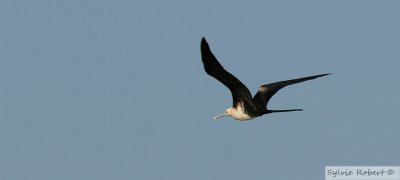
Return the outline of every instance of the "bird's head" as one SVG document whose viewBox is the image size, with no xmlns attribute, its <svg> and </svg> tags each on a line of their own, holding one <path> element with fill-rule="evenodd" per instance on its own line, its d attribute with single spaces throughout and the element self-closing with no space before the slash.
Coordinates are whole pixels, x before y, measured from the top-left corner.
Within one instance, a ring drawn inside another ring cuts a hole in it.
<svg viewBox="0 0 400 180">
<path fill-rule="evenodd" d="M 226 109 L 223 114 L 218 115 L 213 118 L 215 120 L 222 117 L 227 116 L 231 116 L 233 109 L 231 106 L 230 108 Z"/>
</svg>

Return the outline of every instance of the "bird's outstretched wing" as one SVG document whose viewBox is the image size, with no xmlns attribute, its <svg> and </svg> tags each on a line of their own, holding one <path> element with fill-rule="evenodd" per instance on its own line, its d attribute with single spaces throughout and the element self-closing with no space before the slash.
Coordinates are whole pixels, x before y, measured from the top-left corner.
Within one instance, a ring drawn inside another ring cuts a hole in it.
<svg viewBox="0 0 400 180">
<path fill-rule="evenodd" d="M 201 43 L 201 49 L 202 59 L 206 73 L 219 81 L 229 88 L 232 94 L 233 102 L 233 107 L 236 107 L 237 103 L 242 102 L 246 104 L 249 104 L 246 102 L 252 101 L 251 94 L 247 87 L 239 80 L 234 76 L 224 69 L 223 67 L 218 61 L 211 51 L 207 42 L 203 36 Z"/>
<path fill-rule="evenodd" d="M 290 85 L 302 82 L 309 80 L 315 79 L 324 76 L 331 74 L 329 73 L 325 74 L 323 74 L 311 76 L 295 79 L 283 81 L 267 84 L 260 86 L 259 90 L 253 98 L 254 103 L 260 108 L 267 108 L 266 106 L 273 95 L 281 89 L 289 85 Z"/>
</svg>

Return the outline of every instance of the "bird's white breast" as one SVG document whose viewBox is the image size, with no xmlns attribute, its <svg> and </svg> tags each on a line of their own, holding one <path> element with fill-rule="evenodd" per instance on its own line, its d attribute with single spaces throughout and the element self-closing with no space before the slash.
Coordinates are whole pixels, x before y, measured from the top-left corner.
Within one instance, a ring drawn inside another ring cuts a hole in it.
<svg viewBox="0 0 400 180">
<path fill-rule="evenodd" d="M 242 121 L 253 119 L 254 118 L 250 116 L 244 112 L 244 110 L 240 104 L 237 107 L 232 109 L 231 116 L 232 117 L 237 120 Z"/>
</svg>

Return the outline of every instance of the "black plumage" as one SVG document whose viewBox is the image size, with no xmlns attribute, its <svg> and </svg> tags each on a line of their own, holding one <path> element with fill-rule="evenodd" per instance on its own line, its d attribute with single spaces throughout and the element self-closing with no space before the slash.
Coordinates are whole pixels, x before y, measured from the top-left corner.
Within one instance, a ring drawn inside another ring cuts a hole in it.
<svg viewBox="0 0 400 180">
<path fill-rule="evenodd" d="M 238 120 L 246 120 L 251 119 L 255 117 L 261 116 L 265 114 L 277 112 L 300 111 L 302 109 L 274 110 L 269 110 L 267 107 L 269 101 L 274 94 L 286 86 L 314 79 L 331 74 L 329 73 L 306 77 L 278 82 L 267 84 L 260 86 L 259 90 L 252 99 L 252 97 L 250 92 L 246 86 L 238 79 L 230 73 L 224 69 L 222 65 L 218 61 L 210 49 L 209 46 L 204 37 L 203 37 L 201 41 L 201 51 L 202 59 L 206 73 L 219 81 L 229 88 L 231 92 L 233 100 L 232 108 L 227 109 L 223 115 L 228 115 Z"/>
</svg>

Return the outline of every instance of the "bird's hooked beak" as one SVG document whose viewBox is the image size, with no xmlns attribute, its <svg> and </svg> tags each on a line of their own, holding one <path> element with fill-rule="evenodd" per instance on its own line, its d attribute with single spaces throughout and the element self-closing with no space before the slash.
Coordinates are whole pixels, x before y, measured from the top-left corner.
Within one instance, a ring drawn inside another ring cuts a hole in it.
<svg viewBox="0 0 400 180">
<path fill-rule="evenodd" d="M 215 120 L 222 117 L 227 116 L 227 115 L 223 113 L 223 114 L 218 115 L 212 118 Z"/>
</svg>

